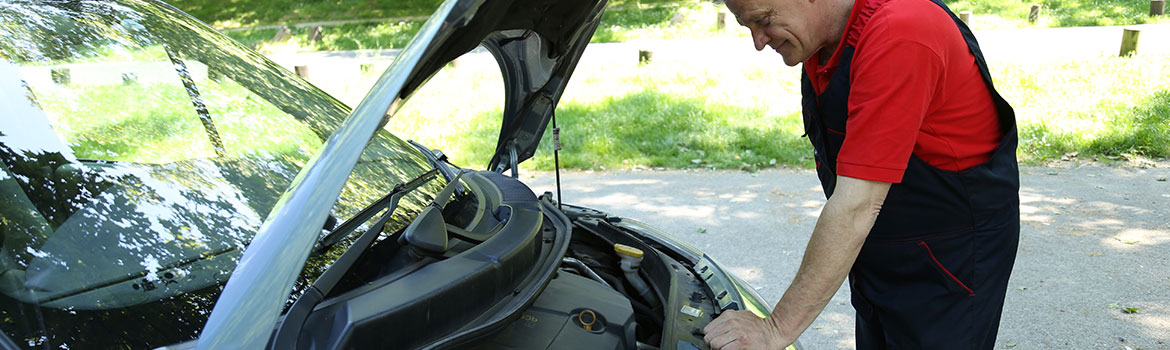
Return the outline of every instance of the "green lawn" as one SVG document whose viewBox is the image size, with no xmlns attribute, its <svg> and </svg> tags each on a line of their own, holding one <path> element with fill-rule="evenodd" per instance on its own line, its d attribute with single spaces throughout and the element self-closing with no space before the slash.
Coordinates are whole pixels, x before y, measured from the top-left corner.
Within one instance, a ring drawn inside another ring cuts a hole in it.
<svg viewBox="0 0 1170 350">
<path fill-rule="evenodd" d="M 311 27 L 292 27 L 293 39 L 283 43 L 268 43 L 278 30 L 273 28 L 232 30 L 226 33 L 238 41 L 267 52 L 373 49 L 403 48 L 421 26 L 423 20 L 416 18 L 428 16 L 441 2 L 433 0 L 397 0 L 391 1 L 323 0 L 174 0 L 173 4 L 216 27 L 227 28 L 337 20 L 368 19 L 386 19 L 373 22 L 339 24 L 325 27 L 323 40 L 310 43 Z M 948 5 L 955 11 L 972 11 L 975 17 L 973 29 L 989 29 L 1170 23 L 1170 17 L 1152 18 L 1148 16 L 1149 0 L 1042 0 L 1041 16 L 1036 24 L 1028 23 L 1027 17 L 1033 2 L 1021 0 L 948 0 Z M 592 42 L 617 42 L 640 39 L 708 38 L 718 36 L 745 36 L 747 31 L 737 28 L 725 31 L 715 30 L 715 18 L 718 11 L 725 10 L 722 4 L 693 0 L 615 0 L 610 2 Z"/>
<path fill-rule="evenodd" d="M 721 36 L 745 36 L 746 32 L 734 28 L 720 31 L 714 25 L 717 12 L 723 5 L 690 0 L 670 2 L 661 1 L 651 2 L 611 1 L 591 42 L 618 42 L 641 39 L 707 38 Z M 400 18 L 386 21 L 341 24 L 324 27 L 322 40 L 315 42 L 310 41 L 312 27 L 290 27 L 293 36 L 289 41 L 281 43 L 269 43 L 279 29 L 272 28 L 227 30 L 225 33 L 240 42 L 258 49 L 262 52 L 292 52 L 403 48 L 420 28 L 424 20 L 420 19 Z M 223 26 L 229 23 L 211 21 L 212 25 Z M 419 11 L 419 15 L 429 15 L 429 11 Z M 677 23 L 671 23 L 677 17 Z M 731 25 L 736 26 L 733 19 Z"/>
<path fill-rule="evenodd" d="M 427 16 L 440 4 L 440 0 L 404 0 L 382 1 L 360 0 L 170 0 L 171 4 L 217 27 L 239 27 L 320 21 Z M 1040 25 L 1051 26 L 1117 25 L 1148 23 L 1149 0 L 1039 0 L 1043 8 L 1042 17 L 1047 19 Z M 691 0 L 610 0 L 610 8 L 643 9 L 632 13 L 612 14 L 611 23 L 626 26 L 668 23 L 676 9 L 692 9 L 700 4 L 712 3 Z M 1030 8 L 1037 1 L 1009 0 L 947 0 L 947 4 L 955 11 L 970 10 L 978 16 L 990 16 L 1027 25 L 1026 18 Z M 644 16 L 635 12 L 646 12 Z"/>
<path fill-rule="evenodd" d="M 443 1 L 437 0 L 396 0 L 384 1 L 362 0 L 171 0 L 167 2 L 192 15 L 216 27 L 238 27 L 306 22 L 360 19 L 377 19 L 397 17 L 428 16 Z"/>
<path fill-rule="evenodd" d="M 558 122 L 562 130 L 562 166 L 583 169 L 648 167 L 751 169 L 783 165 L 811 167 L 811 150 L 801 135 L 796 71 L 764 67 L 719 67 L 648 64 L 577 70 L 558 108 Z M 1170 157 L 1170 84 L 1170 56 L 1141 55 L 1129 58 L 1094 58 L 1042 63 L 997 62 L 991 67 L 1001 93 L 1017 108 L 1021 137 L 1020 158 L 1029 163 L 1044 162 L 1074 153 L 1081 158 L 1117 159 L 1139 157 Z M 498 74 L 461 66 L 445 68 L 387 126 L 394 132 L 444 150 L 459 163 L 483 167 L 492 153 L 502 109 Z M 322 20 L 426 15 L 439 2 L 410 0 L 386 2 L 276 0 L 256 5 L 240 0 L 181 0 L 175 4 L 220 27 Z M 1170 17 L 1148 18 L 1148 0 L 1042 0 L 1041 20 L 1032 25 L 1025 19 L 1032 3 L 1019 0 L 948 0 L 953 11 L 973 10 L 976 29 L 1151 23 L 1170 23 Z M 701 1 L 611 1 L 593 42 L 746 36 L 742 28 L 716 32 L 713 18 L 723 6 Z M 238 40 L 267 52 L 393 48 L 404 47 L 422 22 L 404 21 L 347 24 L 328 27 L 321 42 L 308 42 L 309 29 L 294 29 L 294 39 L 282 44 L 267 43 L 276 30 L 244 30 L 228 32 Z M 547 134 L 537 155 L 527 165 L 541 169 L 552 168 L 551 137 Z M 464 104 L 443 103 L 457 92 Z"/>
<path fill-rule="evenodd" d="M 1101 26 L 1158 23 L 1170 23 L 1170 18 L 1163 16 L 1159 18 L 1148 16 L 1150 0 L 1046 0 L 1034 1 L 1012 0 L 946 0 L 947 5 L 955 12 L 970 11 L 976 19 L 972 27 L 976 29 L 996 29 L 1046 27 Z M 1035 24 L 1029 23 L 1027 17 L 1033 4 L 1041 5 L 1040 15 Z"/>
<path fill-rule="evenodd" d="M 563 167 L 582 169 L 612 169 L 646 167 L 741 169 L 748 170 L 785 165 L 811 167 L 811 148 L 802 136 L 797 70 L 773 67 L 710 67 L 696 64 L 653 64 L 578 68 L 557 109 L 557 120 L 564 149 L 559 158 Z M 1127 58 L 1097 58 L 1038 63 L 997 62 L 991 68 L 999 90 L 1017 111 L 1021 136 L 1020 159 L 1027 164 L 1044 163 L 1076 151 L 1081 159 L 1170 158 L 1170 79 L 1170 57 L 1163 55 L 1140 55 Z M 444 69 L 413 97 L 387 127 L 395 133 L 441 149 L 458 163 L 484 167 L 494 148 L 499 126 L 502 96 L 500 78 L 488 68 L 460 67 Z M 552 169 L 550 130 L 528 168 Z M 442 103 L 457 94 L 463 103 Z"/>
<path fill-rule="evenodd" d="M 191 159 L 216 157 L 215 152 L 208 135 L 196 115 L 186 91 L 181 85 L 170 83 L 146 83 L 125 85 L 81 85 L 37 91 L 37 98 L 54 125 L 79 158 L 147 163 L 167 163 Z M 215 83 L 203 81 L 201 85 L 203 98 L 225 147 L 226 156 L 238 157 L 258 152 L 290 155 L 317 148 L 321 141 L 310 129 L 275 107 L 256 97 L 246 89 L 230 81 Z"/>
</svg>

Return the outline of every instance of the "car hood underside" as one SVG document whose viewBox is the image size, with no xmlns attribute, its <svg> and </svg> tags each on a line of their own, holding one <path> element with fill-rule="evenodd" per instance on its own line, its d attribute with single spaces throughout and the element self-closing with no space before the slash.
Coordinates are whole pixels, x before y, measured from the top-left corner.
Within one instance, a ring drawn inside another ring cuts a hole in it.
<svg viewBox="0 0 1170 350">
<path fill-rule="evenodd" d="M 549 0 L 450 0 L 440 7 L 386 74 L 400 73 L 409 70 L 405 80 L 398 80 L 397 98 L 404 100 L 436 72 L 450 61 L 482 44 L 495 57 L 501 68 L 505 90 L 504 112 L 495 152 L 488 165 L 489 170 L 504 171 L 533 156 L 571 74 L 599 23 L 606 0 L 563 1 Z"/>
</svg>

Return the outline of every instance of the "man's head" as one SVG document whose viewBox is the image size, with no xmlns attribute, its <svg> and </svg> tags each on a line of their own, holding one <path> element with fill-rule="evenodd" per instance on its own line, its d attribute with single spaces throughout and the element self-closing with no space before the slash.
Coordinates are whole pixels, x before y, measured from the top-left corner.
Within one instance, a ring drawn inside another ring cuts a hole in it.
<svg viewBox="0 0 1170 350">
<path fill-rule="evenodd" d="M 811 57 L 823 48 L 830 51 L 834 50 L 843 33 L 853 0 L 725 0 L 727 7 L 735 16 L 739 23 L 750 30 L 757 50 L 762 50 L 769 46 L 782 56 L 786 65 L 793 66 L 806 60 Z"/>
</svg>

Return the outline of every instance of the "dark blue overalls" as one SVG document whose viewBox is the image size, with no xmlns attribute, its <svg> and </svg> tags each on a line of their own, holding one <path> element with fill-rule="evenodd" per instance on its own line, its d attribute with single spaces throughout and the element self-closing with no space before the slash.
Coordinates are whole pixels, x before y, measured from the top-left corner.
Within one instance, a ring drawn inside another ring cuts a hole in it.
<svg viewBox="0 0 1170 350">
<path fill-rule="evenodd" d="M 938 0 L 931 0 L 950 15 L 965 39 L 995 104 L 1004 136 L 989 161 L 966 170 L 956 172 L 939 169 L 912 155 L 901 183 L 893 184 L 849 276 L 853 304 L 856 310 L 856 337 L 858 349 L 991 349 L 994 345 L 1007 285 L 1016 254 L 1019 236 L 1019 183 L 1016 156 L 1017 136 L 1014 110 L 995 90 L 979 46 L 969 28 Z M 826 196 L 831 196 L 835 187 L 837 155 L 846 135 L 826 130 L 846 131 L 849 89 L 850 65 L 854 48 L 846 45 L 841 52 L 840 63 L 823 94 L 816 94 L 806 73 L 802 78 L 804 122 L 807 134 L 816 151 L 817 169 Z"/>
</svg>

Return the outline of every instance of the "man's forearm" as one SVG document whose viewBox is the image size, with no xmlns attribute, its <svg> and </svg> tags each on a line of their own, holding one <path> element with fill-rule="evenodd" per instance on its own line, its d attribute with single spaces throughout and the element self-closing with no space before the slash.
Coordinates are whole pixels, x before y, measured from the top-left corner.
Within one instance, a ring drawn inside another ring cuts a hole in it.
<svg viewBox="0 0 1170 350">
<path fill-rule="evenodd" d="M 877 216 L 890 184 L 843 177 L 838 177 L 838 184 L 833 197 L 828 200 L 818 220 L 808 244 L 800 267 L 792 283 L 774 309 L 770 320 L 786 341 L 794 341 L 817 317 L 847 276 Z"/>
</svg>

